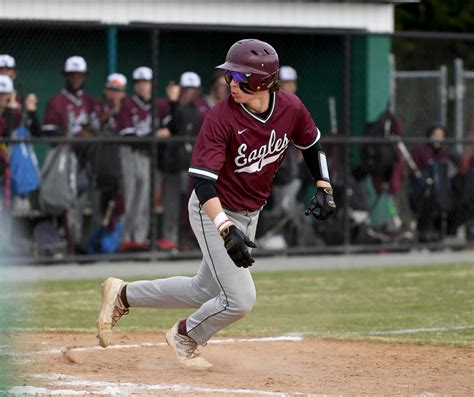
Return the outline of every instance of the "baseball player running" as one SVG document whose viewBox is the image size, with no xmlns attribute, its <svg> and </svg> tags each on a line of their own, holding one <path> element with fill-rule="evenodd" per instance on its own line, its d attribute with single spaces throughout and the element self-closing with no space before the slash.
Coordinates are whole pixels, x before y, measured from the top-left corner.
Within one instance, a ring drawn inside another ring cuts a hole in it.
<svg viewBox="0 0 474 397">
<path fill-rule="evenodd" d="M 237 41 L 229 50 L 225 62 L 216 68 L 224 70 L 231 93 L 208 113 L 198 135 L 188 174 L 194 178 L 194 189 L 188 204 L 190 222 L 203 254 L 203 260 L 195 277 L 179 277 L 127 283 L 117 278 L 108 278 L 102 285 L 102 300 L 98 323 L 98 336 L 101 346 L 106 347 L 111 343 L 112 329 L 120 318 L 128 313 L 130 307 L 165 308 L 196 308 L 195 312 L 187 318 L 178 320 L 166 335 L 167 342 L 181 364 L 189 369 L 206 370 L 213 366 L 199 355 L 198 345 L 204 345 L 215 333 L 248 314 L 256 301 L 256 291 L 249 268 L 254 262 L 250 251 L 257 246 L 253 242 L 260 212 L 270 194 L 272 181 L 290 143 L 303 151 L 305 161 L 315 180 L 317 190 L 306 212 L 321 220 L 326 219 L 336 211 L 325 155 L 319 142 L 320 133 L 306 108 L 295 95 L 279 91 L 279 61 L 277 53 L 271 45 L 255 39 Z"/>
</svg>

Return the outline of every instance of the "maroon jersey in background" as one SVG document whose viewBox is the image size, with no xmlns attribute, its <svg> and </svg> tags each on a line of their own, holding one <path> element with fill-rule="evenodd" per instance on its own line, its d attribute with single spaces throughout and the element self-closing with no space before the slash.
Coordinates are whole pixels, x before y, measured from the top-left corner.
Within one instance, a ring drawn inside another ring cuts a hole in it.
<svg viewBox="0 0 474 397">
<path fill-rule="evenodd" d="M 201 96 L 194 101 L 194 105 L 199 115 L 199 122 L 198 126 L 200 127 L 201 126 L 203 122 L 205 117 L 212 107 L 210 103 L 207 101 L 205 97 Z"/>
<path fill-rule="evenodd" d="M 196 142 L 189 172 L 191 176 L 205 178 L 216 181 L 216 188 L 223 207 L 236 211 L 255 210 L 263 206 L 270 194 L 272 181 L 290 142 L 300 149 L 305 149 L 316 143 L 320 137 L 320 133 L 305 106 L 294 94 L 279 92 L 270 95 L 270 110 L 267 116 L 263 119 L 247 110 L 244 106 L 236 103 L 230 95 L 210 110 L 203 123 Z"/>
<path fill-rule="evenodd" d="M 84 129 L 95 131 L 100 128 L 99 114 L 100 110 L 100 101 L 79 90 L 76 96 L 63 89 L 50 100 L 46 108 L 44 122 L 42 130 L 46 133 L 57 133 L 72 136 L 77 134 Z"/>
<path fill-rule="evenodd" d="M 139 137 L 147 136 L 152 133 L 151 124 L 151 102 L 144 102 L 141 98 L 134 94 L 131 98 L 126 98 L 123 102 L 120 110 L 117 116 L 117 132 L 121 135 L 131 135 Z M 155 128 L 166 127 L 171 120 L 171 109 L 168 102 L 164 99 L 157 99 L 157 111 L 156 115 Z"/>
<path fill-rule="evenodd" d="M 431 144 L 423 144 L 416 147 L 413 154 L 413 159 L 419 168 L 423 168 L 431 164 L 435 161 L 444 161 L 449 160 L 450 156 L 448 150 L 442 146 L 439 150 L 435 150 Z"/>
<path fill-rule="evenodd" d="M 9 137 L 13 131 L 19 127 L 22 119 L 21 114 L 19 109 L 15 109 L 7 108 L 0 116 L 0 136 L 5 137 Z"/>
<path fill-rule="evenodd" d="M 101 121 L 101 125 L 103 129 L 110 133 L 118 133 L 118 127 L 117 118 L 118 112 L 114 113 L 107 103 L 101 103 L 98 115 L 99 115 L 99 120 Z"/>
</svg>

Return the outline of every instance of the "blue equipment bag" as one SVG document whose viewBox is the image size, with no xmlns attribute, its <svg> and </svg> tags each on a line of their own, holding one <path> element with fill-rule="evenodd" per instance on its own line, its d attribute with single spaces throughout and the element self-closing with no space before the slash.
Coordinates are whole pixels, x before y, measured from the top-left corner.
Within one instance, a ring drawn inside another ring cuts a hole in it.
<svg viewBox="0 0 474 397">
<path fill-rule="evenodd" d="M 23 195 L 39 189 L 40 185 L 40 174 L 37 157 L 31 146 L 23 142 L 13 144 L 12 150 L 10 156 L 11 184 L 12 195 Z M 29 136 L 29 131 L 23 124 L 14 132 L 13 136 L 19 138 L 25 138 Z"/>
<path fill-rule="evenodd" d="M 123 228 L 123 223 L 117 222 L 111 231 L 108 228 L 101 226 L 96 229 L 92 235 L 90 240 L 87 246 L 87 251 L 89 254 L 100 253 L 108 254 L 118 252 L 122 240 Z"/>
</svg>

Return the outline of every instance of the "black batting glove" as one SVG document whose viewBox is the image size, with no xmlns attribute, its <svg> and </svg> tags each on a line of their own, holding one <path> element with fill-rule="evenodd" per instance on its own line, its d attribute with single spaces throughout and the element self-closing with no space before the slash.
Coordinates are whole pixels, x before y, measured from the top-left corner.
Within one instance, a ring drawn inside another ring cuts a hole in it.
<svg viewBox="0 0 474 397">
<path fill-rule="evenodd" d="M 305 212 L 307 216 L 311 214 L 318 220 L 325 220 L 332 216 L 336 212 L 336 207 L 333 196 L 333 189 L 330 187 L 317 187 L 317 190 Z"/>
<path fill-rule="evenodd" d="M 253 265 L 254 261 L 247 247 L 257 248 L 256 244 L 250 240 L 247 236 L 234 225 L 230 224 L 229 226 L 223 228 L 220 232 L 220 234 L 224 241 L 224 245 L 226 249 L 228 254 L 233 261 L 237 267 L 242 267 L 246 268 Z"/>
</svg>

